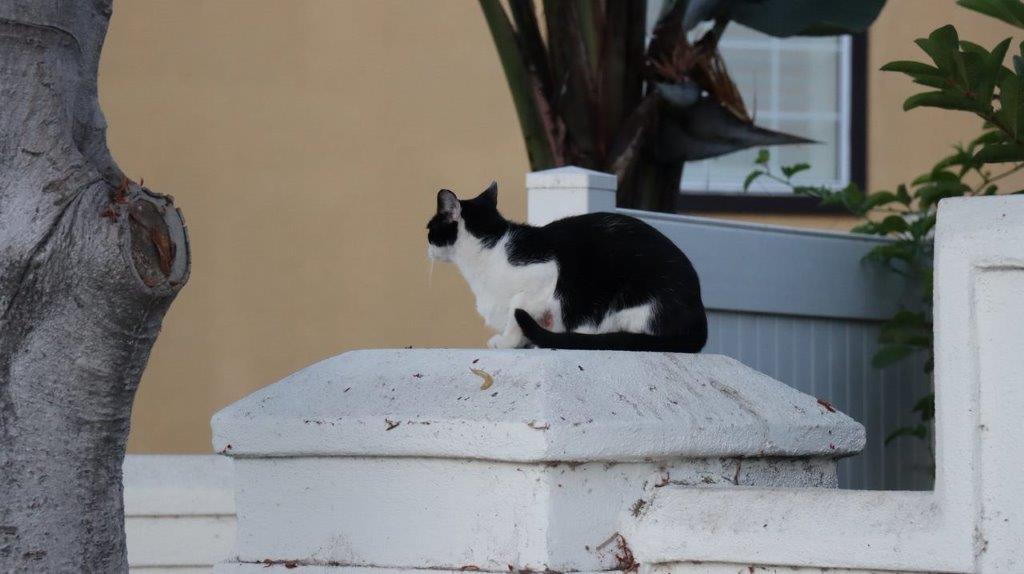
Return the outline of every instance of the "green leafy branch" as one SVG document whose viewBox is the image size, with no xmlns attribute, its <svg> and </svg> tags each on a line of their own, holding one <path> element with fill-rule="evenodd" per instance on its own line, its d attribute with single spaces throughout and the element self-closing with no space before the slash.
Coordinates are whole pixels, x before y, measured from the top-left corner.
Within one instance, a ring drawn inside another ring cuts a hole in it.
<svg viewBox="0 0 1024 574">
<path fill-rule="evenodd" d="M 799 185 L 793 178 L 810 167 L 806 162 L 780 167 L 780 174 L 771 170 L 769 151 L 761 150 L 756 160 L 757 167 L 746 178 L 744 190 L 763 177 L 789 188 L 794 194 L 817 198 L 822 205 L 839 206 L 863 220 L 852 232 L 888 237 L 892 241 L 872 249 L 865 258 L 882 265 L 920 285 L 920 310 L 902 309 L 880 327 L 879 348 L 871 361 L 875 367 L 882 368 L 925 353 L 924 370 L 930 373 L 934 369 L 932 309 L 933 269 L 933 233 L 939 201 L 952 197 L 991 196 L 1000 192 L 997 182 L 1024 169 L 1024 42 L 1012 57 L 1012 67 L 1004 65 L 1013 39 L 1007 38 L 990 50 L 960 38 L 955 28 L 947 24 L 916 42 L 932 62 L 896 61 L 885 65 L 881 70 L 905 74 L 918 84 L 932 89 L 908 97 L 903 107 L 906 111 L 924 107 L 969 112 L 982 119 L 982 134 L 965 145 L 955 145 L 951 154 L 939 160 L 930 170 L 893 191 L 885 190 L 867 194 L 854 183 L 836 191 L 827 187 Z M 958 0 L 958 4 L 1024 29 L 1024 0 Z M 895 429 L 885 440 L 886 444 L 902 436 L 929 440 L 929 426 L 934 417 L 934 394 L 921 397 L 912 410 L 919 417 L 919 423 Z"/>
</svg>

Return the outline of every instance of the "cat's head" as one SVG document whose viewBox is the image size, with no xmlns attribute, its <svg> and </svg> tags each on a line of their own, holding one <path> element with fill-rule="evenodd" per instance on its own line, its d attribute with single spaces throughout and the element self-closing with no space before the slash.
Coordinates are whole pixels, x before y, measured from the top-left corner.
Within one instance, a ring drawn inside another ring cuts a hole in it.
<svg viewBox="0 0 1024 574">
<path fill-rule="evenodd" d="M 437 193 L 437 211 L 427 224 L 428 234 L 428 257 L 433 260 L 452 261 L 454 257 L 456 246 L 466 241 L 473 241 L 481 243 L 486 247 L 492 247 L 506 230 L 507 223 L 497 210 L 497 183 L 493 182 L 486 190 L 473 199 L 461 200 L 450 190 L 442 189 Z"/>
</svg>

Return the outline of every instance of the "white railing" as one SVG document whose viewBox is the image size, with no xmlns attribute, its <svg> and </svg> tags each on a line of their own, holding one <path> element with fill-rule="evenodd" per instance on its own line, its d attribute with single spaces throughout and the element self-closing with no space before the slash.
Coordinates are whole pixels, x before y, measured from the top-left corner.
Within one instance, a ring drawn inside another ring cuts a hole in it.
<svg viewBox="0 0 1024 574">
<path fill-rule="evenodd" d="M 159 572 L 189 573 L 210 572 L 213 565 L 229 558 L 235 536 L 235 516 L 231 461 L 215 455 L 128 455 L 124 464 L 124 489 L 128 556 L 130 570 L 142 574 L 155 574 Z"/>
</svg>

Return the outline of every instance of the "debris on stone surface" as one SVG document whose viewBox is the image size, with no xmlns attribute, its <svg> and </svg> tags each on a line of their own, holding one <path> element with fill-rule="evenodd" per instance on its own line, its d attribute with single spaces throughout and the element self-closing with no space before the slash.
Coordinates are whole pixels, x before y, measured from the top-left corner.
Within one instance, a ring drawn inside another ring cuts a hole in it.
<svg viewBox="0 0 1024 574">
<path fill-rule="evenodd" d="M 596 550 L 600 552 L 613 543 L 616 545 L 616 551 L 612 554 L 616 562 L 616 570 L 623 572 L 635 572 L 639 569 L 639 564 L 636 560 L 634 555 L 625 538 L 617 532 L 597 546 Z"/>
<path fill-rule="evenodd" d="M 480 388 L 481 390 L 485 390 L 489 389 L 492 385 L 494 381 L 493 376 L 485 371 L 479 369 L 471 368 L 471 372 L 476 375 L 482 378 L 483 382 Z"/>
<path fill-rule="evenodd" d="M 821 398 L 817 398 L 817 403 L 823 407 L 829 412 L 835 413 L 836 411 L 835 407 L 827 400 Z"/>
<path fill-rule="evenodd" d="M 294 560 L 275 560 L 267 558 L 259 562 L 266 568 L 276 565 L 280 565 L 287 569 L 294 569 L 298 567 L 298 561 Z"/>
<path fill-rule="evenodd" d="M 631 514 L 635 517 L 639 517 L 647 505 L 646 501 L 642 499 L 637 499 L 635 503 L 631 506 Z"/>
</svg>

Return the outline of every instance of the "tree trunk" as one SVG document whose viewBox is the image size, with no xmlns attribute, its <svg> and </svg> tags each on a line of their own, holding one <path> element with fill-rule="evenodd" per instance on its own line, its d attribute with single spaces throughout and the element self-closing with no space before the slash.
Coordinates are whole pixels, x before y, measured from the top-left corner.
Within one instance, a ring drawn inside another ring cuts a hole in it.
<svg viewBox="0 0 1024 574">
<path fill-rule="evenodd" d="M 126 572 L 121 470 L 135 390 L 165 313 L 189 274 L 189 251 L 184 223 L 170 197 L 156 194 L 126 179 L 111 157 L 105 142 L 105 121 L 97 101 L 97 64 L 111 11 L 111 0 L 3 0 L 0 4 L 0 572 Z"/>
</svg>

